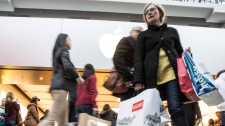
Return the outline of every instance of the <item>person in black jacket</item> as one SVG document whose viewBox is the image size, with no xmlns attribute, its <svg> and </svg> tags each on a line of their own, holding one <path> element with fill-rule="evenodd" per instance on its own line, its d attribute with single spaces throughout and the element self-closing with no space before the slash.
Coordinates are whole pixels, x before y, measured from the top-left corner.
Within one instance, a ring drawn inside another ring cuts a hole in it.
<svg viewBox="0 0 225 126">
<path fill-rule="evenodd" d="M 190 103 L 184 104 L 184 110 L 188 120 L 189 126 L 193 126 L 197 123 L 196 122 L 197 119 L 199 124 L 202 120 L 202 117 L 200 108 L 198 102 L 192 102 L 194 103 Z"/>
<path fill-rule="evenodd" d="M 83 83 L 84 81 L 78 74 L 74 68 L 74 65 L 71 63 L 68 50 L 71 48 L 70 37 L 66 34 L 64 34 L 60 33 L 55 43 L 55 45 L 53 51 L 53 71 L 54 73 L 52 81 L 50 88 L 50 92 L 53 98 L 54 102 L 52 109 L 50 113 L 47 117 L 47 118 L 41 121 L 38 125 L 41 126 L 53 126 L 55 121 L 57 121 L 59 126 L 66 126 L 68 122 L 67 108 L 68 108 L 66 99 L 68 92 L 71 92 L 76 91 L 77 83 L 77 81 L 81 81 Z"/>
<path fill-rule="evenodd" d="M 142 27 L 138 26 L 134 27 L 133 27 L 130 33 L 130 35 L 129 37 L 125 37 L 120 40 L 116 48 L 113 58 L 113 62 L 116 69 L 118 73 L 122 75 L 124 83 L 125 84 L 129 87 L 131 84 L 132 86 L 133 76 L 130 71 L 133 67 L 134 53 L 135 46 L 137 39 L 138 34 L 143 30 Z M 126 100 L 132 97 L 134 92 L 134 90 L 133 88 L 129 88 L 127 92 L 119 94 L 121 101 Z M 116 95 L 115 93 L 114 95 Z"/>
<path fill-rule="evenodd" d="M 161 98 L 168 101 L 168 107 L 174 126 L 188 126 L 188 122 L 183 109 L 183 101 L 182 96 L 178 82 L 177 77 L 177 58 L 181 57 L 183 53 L 183 49 L 181 45 L 178 33 L 176 29 L 169 27 L 165 24 L 163 24 L 165 18 L 165 14 L 164 10 L 162 6 L 157 4 L 150 3 L 145 6 L 143 16 L 144 20 L 148 26 L 147 30 L 142 32 L 139 34 L 135 50 L 134 63 L 134 78 L 135 90 L 139 90 L 144 88 L 148 89 L 149 88 L 156 88 L 159 90 Z"/>
<path fill-rule="evenodd" d="M 103 111 L 99 113 L 101 114 L 99 114 L 101 119 L 109 121 L 111 121 L 112 125 L 110 126 L 116 126 L 117 113 L 112 110 L 109 105 L 110 104 L 105 104 L 103 107 Z"/>
</svg>

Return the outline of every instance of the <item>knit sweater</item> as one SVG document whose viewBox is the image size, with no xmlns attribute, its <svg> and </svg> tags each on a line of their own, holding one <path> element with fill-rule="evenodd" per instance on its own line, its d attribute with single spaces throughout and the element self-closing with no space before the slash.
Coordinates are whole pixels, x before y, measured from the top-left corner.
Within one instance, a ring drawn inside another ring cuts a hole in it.
<svg viewBox="0 0 225 126">
<path fill-rule="evenodd" d="M 17 113 L 20 109 L 20 105 L 15 102 L 7 102 L 5 106 L 5 111 L 7 114 L 7 115 L 5 119 L 6 120 L 15 120 L 16 122 L 17 114 Z"/>
<path fill-rule="evenodd" d="M 159 54 L 159 61 L 157 75 L 157 83 L 158 85 L 163 84 L 169 81 L 177 79 L 176 78 L 176 77 L 172 67 L 169 61 L 168 57 L 163 49 L 161 47 Z"/>
</svg>

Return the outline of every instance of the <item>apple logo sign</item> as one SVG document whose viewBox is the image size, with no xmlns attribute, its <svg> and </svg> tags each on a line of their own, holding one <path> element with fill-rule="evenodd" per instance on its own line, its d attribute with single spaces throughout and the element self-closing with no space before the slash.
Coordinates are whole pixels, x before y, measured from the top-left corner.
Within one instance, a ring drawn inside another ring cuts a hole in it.
<svg viewBox="0 0 225 126">
<path fill-rule="evenodd" d="M 120 26 L 118 29 L 117 27 L 114 31 L 114 34 L 105 34 L 101 36 L 99 41 L 100 49 L 105 57 L 110 58 L 112 58 L 114 54 L 116 47 L 118 43 L 125 35 L 121 34 L 120 34 L 122 30 L 122 29 Z"/>
</svg>

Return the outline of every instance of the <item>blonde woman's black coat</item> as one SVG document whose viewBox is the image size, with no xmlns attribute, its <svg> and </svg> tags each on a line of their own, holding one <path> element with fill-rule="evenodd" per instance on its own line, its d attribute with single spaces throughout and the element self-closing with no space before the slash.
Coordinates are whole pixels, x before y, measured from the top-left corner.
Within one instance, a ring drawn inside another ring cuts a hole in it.
<svg viewBox="0 0 225 126">
<path fill-rule="evenodd" d="M 145 88 L 156 88 L 157 86 L 157 73 L 159 61 L 159 54 L 161 47 L 165 51 L 168 57 L 170 63 L 175 73 L 175 74 L 177 78 L 177 58 L 181 57 L 183 52 L 183 48 L 182 48 L 177 30 L 173 28 L 169 27 L 168 28 L 166 24 L 160 25 L 162 26 L 149 25 L 147 30 L 142 32 L 139 34 L 135 50 L 134 63 L 134 84 L 141 83 L 145 85 Z"/>
</svg>

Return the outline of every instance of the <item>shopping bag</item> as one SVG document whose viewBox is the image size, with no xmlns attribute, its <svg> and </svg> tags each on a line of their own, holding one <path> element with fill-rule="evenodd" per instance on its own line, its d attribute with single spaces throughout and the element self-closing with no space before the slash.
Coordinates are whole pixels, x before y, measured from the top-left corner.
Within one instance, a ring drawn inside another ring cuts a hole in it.
<svg viewBox="0 0 225 126">
<path fill-rule="evenodd" d="M 109 121 L 103 120 L 89 115 L 85 113 L 80 113 L 79 116 L 78 126 L 111 126 L 111 122 Z"/>
<path fill-rule="evenodd" d="M 136 96 L 132 98 L 121 102 L 119 108 L 119 112 L 117 118 L 117 126 L 163 126 L 169 122 L 171 121 L 171 120 L 168 115 L 167 111 L 166 111 L 159 94 L 158 90 L 154 89 L 148 89 L 144 91 Z"/>
<path fill-rule="evenodd" d="M 209 73 L 210 72 L 205 72 L 203 73 L 199 71 L 198 67 L 196 66 L 189 53 L 187 52 L 185 52 L 183 58 L 189 74 L 190 78 L 191 78 L 194 89 L 198 97 L 206 103 L 207 105 L 212 106 L 217 105 L 223 102 L 224 101 L 220 93 L 219 93 L 212 80 L 210 81 L 207 77 Z M 205 77 L 204 73 L 206 74 L 206 76 Z"/>
<path fill-rule="evenodd" d="M 189 76 L 186 66 L 185 66 L 183 58 L 178 58 L 177 61 L 178 77 L 180 87 L 181 91 L 189 100 L 194 101 L 198 101 L 200 100 L 196 94 L 194 89 L 192 85 L 192 82 Z"/>
</svg>

